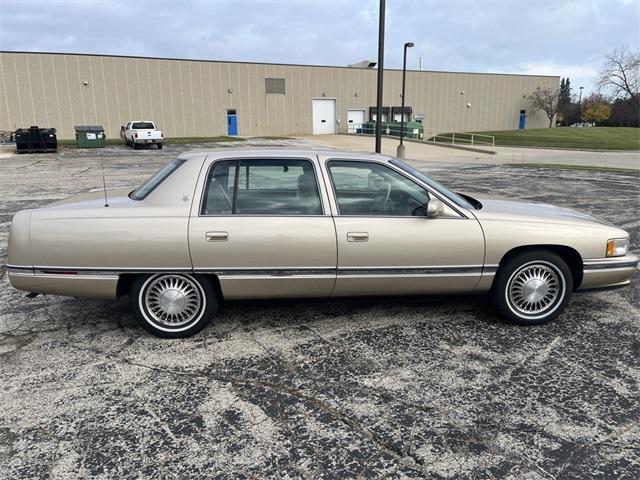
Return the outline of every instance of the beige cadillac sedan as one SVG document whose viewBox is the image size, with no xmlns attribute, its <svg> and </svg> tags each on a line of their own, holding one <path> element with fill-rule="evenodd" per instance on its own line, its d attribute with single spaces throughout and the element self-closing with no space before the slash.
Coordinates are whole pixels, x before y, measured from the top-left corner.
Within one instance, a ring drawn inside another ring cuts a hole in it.
<svg viewBox="0 0 640 480">
<path fill-rule="evenodd" d="M 20 211 L 14 216 L 9 239 L 9 280 L 15 288 L 36 293 L 115 299 L 128 294 L 132 310 L 146 330 L 163 337 L 186 337 L 199 331 L 211 321 L 223 299 L 488 293 L 502 319 L 522 325 L 541 324 L 559 316 L 574 291 L 626 286 L 638 266 L 638 258 L 628 254 L 629 236 L 625 231 L 590 215 L 550 205 L 478 198 L 452 192 L 401 161 L 383 156 L 331 151 L 223 150 L 207 153 L 186 154 L 170 162 L 135 190 L 110 191 L 107 207 L 102 192 L 81 195 L 43 208 Z"/>
</svg>

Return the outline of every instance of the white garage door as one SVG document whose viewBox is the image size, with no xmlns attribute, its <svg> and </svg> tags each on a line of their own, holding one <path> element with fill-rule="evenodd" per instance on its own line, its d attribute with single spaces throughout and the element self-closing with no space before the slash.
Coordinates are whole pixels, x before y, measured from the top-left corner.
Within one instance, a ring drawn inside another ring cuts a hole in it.
<svg viewBox="0 0 640 480">
<path fill-rule="evenodd" d="M 348 110 L 347 115 L 347 123 L 348 133 L 356 133 L 358 129 L 362 128 L 362 124 L 365 123 L 365 110 Z"/>
<path fill-rule="evenodd" d="M 313 99 L 312 113 L 313 117 L 313 134 L 335 134 L 336 122 L 336 110 L 335 99 Z"/>
</svg>

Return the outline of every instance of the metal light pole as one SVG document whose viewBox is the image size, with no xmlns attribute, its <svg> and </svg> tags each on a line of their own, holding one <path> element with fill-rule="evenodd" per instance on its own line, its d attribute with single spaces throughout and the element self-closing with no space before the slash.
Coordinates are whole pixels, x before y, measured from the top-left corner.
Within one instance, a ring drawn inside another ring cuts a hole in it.
<svg viewBox="0 0 640 480">
<path fill-rule="evenodd" d="M 385 14 L 386 4 L 385 0 L 380 0 L 379 21 L 378 55 L 377 95 L 375 134 L 375 149 L 376 153 L 381 153 L 381 125 L 382 113 L 383 91 L 384 58 L 384 41 L 385 19 Z"/>
<path fill-rule="evenodd" d="M 578 116 L 578 120 L 581 120 L 581 102 L 582 92 L 584 87 L 580 85 L 579 90 L 579 97 Z"/>
<path fill-rule="evenodd" d="M 407 49 L 413 47 L 414 43 L 410 42 L 404 44 L 403 68 L 402 75 L 402 90 L 401 115 L 400 138 L 400 143 L 397 148 L 397 158 L 404 158 L 405 154 L 405 148 L 403 143 L 404 131 L 405 91 L 406 75 L 406 71 Z"/>
</svg>

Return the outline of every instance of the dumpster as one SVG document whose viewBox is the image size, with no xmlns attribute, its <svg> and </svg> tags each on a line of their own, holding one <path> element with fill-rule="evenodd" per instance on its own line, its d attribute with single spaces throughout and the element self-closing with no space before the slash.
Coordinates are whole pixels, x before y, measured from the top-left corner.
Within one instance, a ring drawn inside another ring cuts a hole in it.
<svg viewBox="0 0 640 480">
<path fill-rule="evenodd" d="M 17 129 L 15 133 L 16 148 L 18 153 L 31 152 L 55 152 L 57 149 L 57 136 L 55 128 L 40 128 L 37 126 L 32 126 L 28 128 Z"/>
<path fill-rule="evenodd" d="M 106 138 L 103 127 L 98 125 L 85 125 L 83 126 L 74 126 L 75 134 L 78 147 L 85 148 L 101 148 L 105 147 L 105 142 Z"/>
</svg>

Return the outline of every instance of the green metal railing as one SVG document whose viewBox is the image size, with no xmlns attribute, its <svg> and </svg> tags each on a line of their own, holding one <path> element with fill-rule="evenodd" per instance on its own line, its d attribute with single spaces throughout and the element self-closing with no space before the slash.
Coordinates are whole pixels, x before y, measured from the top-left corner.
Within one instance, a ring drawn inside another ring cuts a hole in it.
<svg viewBox="0 0 640 480">
<path fill-rule="evenodd" d="M 427 143 L 457 145 L 495 147 L 495 137 L 490 135 L 462 132 L 450 132 L 432 129 L 424 129 L 424 127 L 416 122 L 410 122 L 405 124 L 404 137 L 408 139 L 418 140 Z M 355 135 L 371 135 L 375 134 L 375 122 L 368 122 L 361 124 L 351 123 L 347 124 L 345 133 Z M 382 122 L 382 135 L 387 136 L 400 137 L 400 122 Z"/>
</svg>

